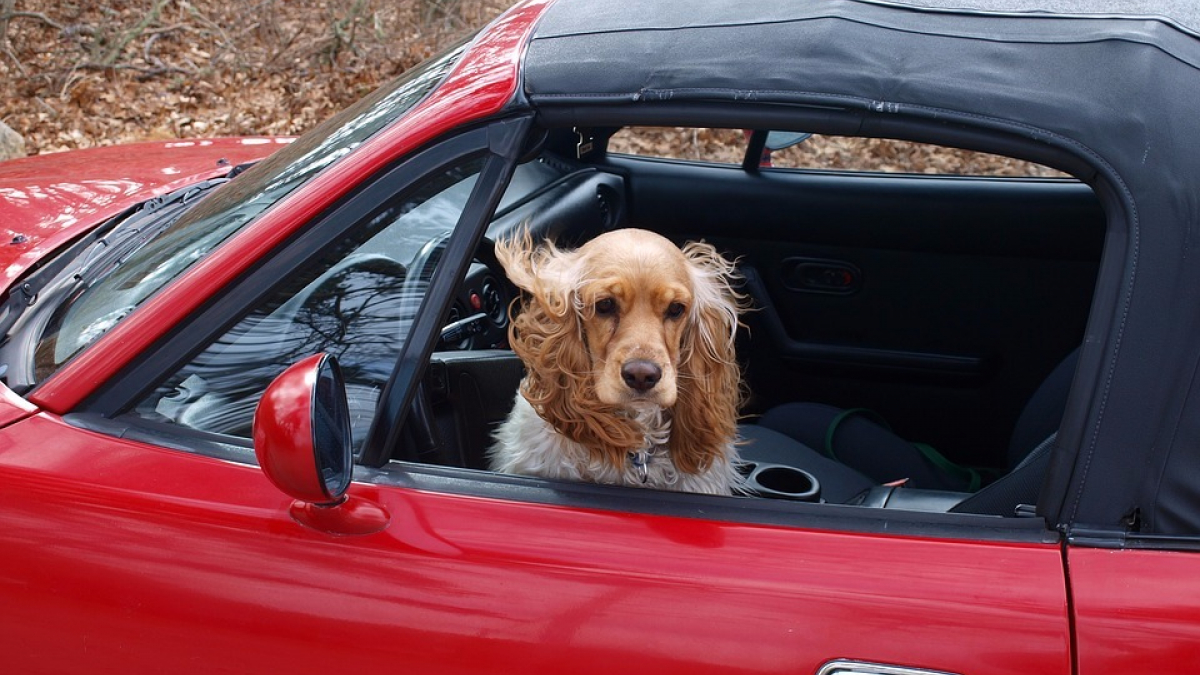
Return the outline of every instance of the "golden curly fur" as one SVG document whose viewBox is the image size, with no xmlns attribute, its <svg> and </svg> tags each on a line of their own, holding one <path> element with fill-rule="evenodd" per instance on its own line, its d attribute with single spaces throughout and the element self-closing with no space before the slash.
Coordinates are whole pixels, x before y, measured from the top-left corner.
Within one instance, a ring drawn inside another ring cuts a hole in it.
<svg viewBox="0 0 1200 675">
<path fill-rule="evenodd" d="M 528 234 L 497 244 L 497 255 L 510 280 L 525 293 L 510 327 L 510 345 L 528 368 L 513 412 L 497 434 L 498 444 L 492 449 L 492 467 L 499 471 L 722 494 L 736 490 L 741 479 L 735 469 L 737 416 L 744 392 L 733 346 L 744 299 L 732 286 L 736 278 L 733 264 L 706 243 L 690 242 L 680 249 L 664 237 L 645 230 L 627 229 L 605 233 L 573 251 L 547 244 L 534 246 Z"/>
</svg>

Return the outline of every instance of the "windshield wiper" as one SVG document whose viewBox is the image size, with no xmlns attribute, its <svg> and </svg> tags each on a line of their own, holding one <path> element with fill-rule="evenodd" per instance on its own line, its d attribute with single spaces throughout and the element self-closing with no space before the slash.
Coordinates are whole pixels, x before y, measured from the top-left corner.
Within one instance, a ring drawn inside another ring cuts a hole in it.
<svg viewBox="0 0 1200 675">
<path fill-rule="evenodd" d="M 76 287 L 88 285 L 121 265 L 129 255 L 139 249 L 176 221 L 189 204 L 216 186 L 227 182 L 228 178 L 219 178 L 196 184 L 143 202 L 135 212 L 94 241 L 94 245 L 88 249 L 74 274 Z"/>
<path fill-rule="evenodd" d="M 44 264 L 38 264 L 13 285 L 0 303 L 0 348 L 6 346 L 21 316 L 42 299 L 47 289 L 55 289 L 53 295 L 60 296 L 62 287 L 72 289 L 92 283 L 106 272 L 118 267 L 128 255 L 150 241 L 178 218 L 187 207 L 217 186 L 227 182 L 229 178 L 223 177 L 200 182 L 142 202 L 113 217 Z"/>
</svg>

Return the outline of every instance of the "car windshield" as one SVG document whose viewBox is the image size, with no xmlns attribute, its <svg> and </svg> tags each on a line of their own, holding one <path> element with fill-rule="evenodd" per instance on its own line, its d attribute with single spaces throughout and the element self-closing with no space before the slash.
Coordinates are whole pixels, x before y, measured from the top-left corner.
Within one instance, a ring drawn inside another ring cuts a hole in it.
<svg viewBox="0 0 1200 675">
<path fill-rule="evenodd" d="M 452 69 L 464 50 L 465 42 L 409 71 L 260 162 L 201 201 L 141 247 L 109 265 L 109 271 L 74 293 L 55 311 L 38 343 L 36 371 L 40 381 L 105 333 L 141 303 L 178 276 L 259 215 L 398 118 L 426 96 Z"/>
</svg>

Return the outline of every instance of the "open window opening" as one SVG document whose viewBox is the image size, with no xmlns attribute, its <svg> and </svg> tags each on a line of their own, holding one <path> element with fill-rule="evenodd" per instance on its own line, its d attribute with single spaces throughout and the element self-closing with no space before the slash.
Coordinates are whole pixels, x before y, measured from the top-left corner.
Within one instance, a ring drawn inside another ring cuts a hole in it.
<svg viewBox="0 0 1200 675">
<path fill-rule="evenodd" d="M 539 161 L 571 169 L 556 195 L 511 219 L 497 218 L 487 232 L 493 241 L 529 227 L 534 235 L 570 248 L 609 230 L 629 227 L 653 230 L 680 244 L 703 239 L 736 261 L 755 310 L 746 315 L 737 346 L 750 396 L 740 423 L 747 476 L 765 467 L 795 467 L 817 476 L 821 491 L 783 471 L 766 478 L 765 494 L 827 503 L 936 512 L 954 511 L 1013 517 L 1034 515 L 1038 488 L 1061 420 L 1088 318 L 1103 246 L 1106 218 L 1093 189 L 1057 169 L 1028 161 L 905 140 L 851 139 L 866 148 L 905 148 L 914 157 L 941 157 L 946 167 L 987 167 L 988 171 L 819 167 L 813 172 L 760 164 L 749 170 L 756 135 L 741 128 L 673 127 L 655 138 L 653 152 L 630 152 L 630 135 L 646 129 L 583 129 L 552 129 Z M 433 415 L 444 442 L 461 446 L 462 466 L 484 470 L 496 428 L 508 415 L 523 368 L 511 351 L 438 350 L 427 375 Z M 702 139 L 727 153 L 724 161 L 689 156 L 683 145 Z M 807 136 L 772 153 L 771 157 L 811 141 Z"/>
<path fill-rule="evenodd" d="M 1091 187 L 1052 168 L 905 140 L 851 139 L 867 154 L 907 153 L 911 157 L 965 156 L 976 166 L 1006 167 L 987 175 L 965 170 L 930 173 L 917 166 L 882 172 L 838 163 L 795 169 L 782 160 L 818 138 L 795 132 L 789 140 L 736 125 L 650 129 L 648 147 L 633 141 L 646 130 L 611 126 L 541 128 L 538 148 L 523 157 L 468 269 L 451 270 L 458 280 L 400 441 L 384 465 L 361 474 L 371 481 L 406 484 L 413 469 L 423 466 L 484 483 L 496 480 L 489 458 L 497 427 L 510 415 L 525 368 L 508 343 L 510 309 L 519 295 L 494 253 L 494 242 L 522 234 L 569 249 L 621 227 L 651 230 L 677 243 L 705 241 L 738 265 L 738 290 L 751 300 L 736 342 L 748 396 L 739 420 L 744 475 L 764 482 L 748 498 L 779 497 L 822 504 L 1008 516 L 1031 515 L 1037 492 L 987 492 L 1032 460 L 1043 463 L 1063 413 L 1076 351 L 1083 339 L 1104 241 L 1105 215 Z M 258 344 L 274 354 L 287 345 L 317 341 L 348 364 L 355 442 L 361 444 L 374 418 L 393 358 L 440 262 L 439 247 L 453 227 L 479 168 L 468 161 L 439 168 L 390 200 L 385 210 L 370 209 L 339 243 L 294 272 L 287 285 L 132 408 L 145 422 L 230 437 L 232 446 L 247 445 L 256 391 L 245 391 L 243 373 L 282 370 L 290 357 L 248 366 Z M 817 485 L 799 483 L 785 471 L 763 474 L 770 466 L 803 470 Z M 238 391 L 222 391 L 206 373 L 229 373 Z M 696 140 L 721 153 L 692 156 Z M 760 157 L 765 144 L 772 143 L 769 167 Z"/>
<path fill-rule="evenodd" d="M 736 260 L 756 309 L 747 315 L 738 346 L 751 396 L 743 412 L 743 458 L 754 464 L 797 466 L 818 475 L 822 501 L 866 506 L 1032 516 L 1037 489 L 994 489 L 982 498 L 970 497 L 999 482 L 1017 483 L 1044 469 L 1067 398 L 1090 307 L 1104 238 L 1105 216 L 1091 188 L 1057 169 L 997 155 L 888 139 L 850 139 L 870 148 L 904 149 L 912 157 L 937 157 L 954 171 L 934 172 L 917 167 L 821 167 L 816 173 L 763 164 L 745 172 L 755 134 L 746 130 L 678 127 L 651 134 L 653 150 L 629 153 L 636 130 L 552 130 L 545 159 L 594 171 L 581 180 L 585 219 L 541 221 L 537 215 L 520 220 L 540 236 L 571 247 L 611 228 L 650 228 L 676 241 L 706 240 Z M 445 437 L 486 448 L 467 450 L 478 468 L 486 468 L 486 452 L 522 371 L 509 351 L 489 355 L 434 353 L 432 388 Z M 484 393 L 498 386 L 490 359 L 505 363 L 509 380 L 498 399 Z M 725 153 L 724 161 L 688 156 L 697 139 Z M 806 136 L 772 151 L 773 158 L 812 141 Z M 496 221 L 490 237 L 512 234 L 514 224 Z M 784 482 L 778 492 L 806 492 L 810 486 Z M 1021 466 L 1021 480 L 1006 478 Z"/>
</svg>

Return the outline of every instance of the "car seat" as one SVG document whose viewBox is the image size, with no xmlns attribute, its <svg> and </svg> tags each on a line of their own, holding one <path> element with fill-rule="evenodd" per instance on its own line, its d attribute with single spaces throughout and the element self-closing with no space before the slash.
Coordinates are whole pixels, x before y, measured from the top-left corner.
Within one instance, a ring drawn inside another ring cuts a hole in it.
<svg viewBox="0 0 1200 675">
<path fill-rule="evenodd" d="M 843 503 L 872 486 L 904 479 L 907 487 L 965 492 L 971 491 L 970 478 L 960 469 L 942 461 L 896 434 L 870 415 L 849 414 L 843 409 L 816 403 L 792 402 L 768 410 L 755 424 L 740 427 L 746 442 L 740 454 L 747 460 L 796 466 L 817 476 L 825 501 Z M 1063 415 L 1078 356 L 1076 348 L 1055 367 L 1027 402 L 1010 437 L 1007 461 L 1009 473 L 975 497 L 962 504 L 974 512 L 995 512 L 1009 516 L 1014 499 L 1034 500 L 1053 440 Z M 825 455 L 813 448 L 826 449 Z M 1032 488 L 1033 498 L 1027 498 Z"/>
</svg>

